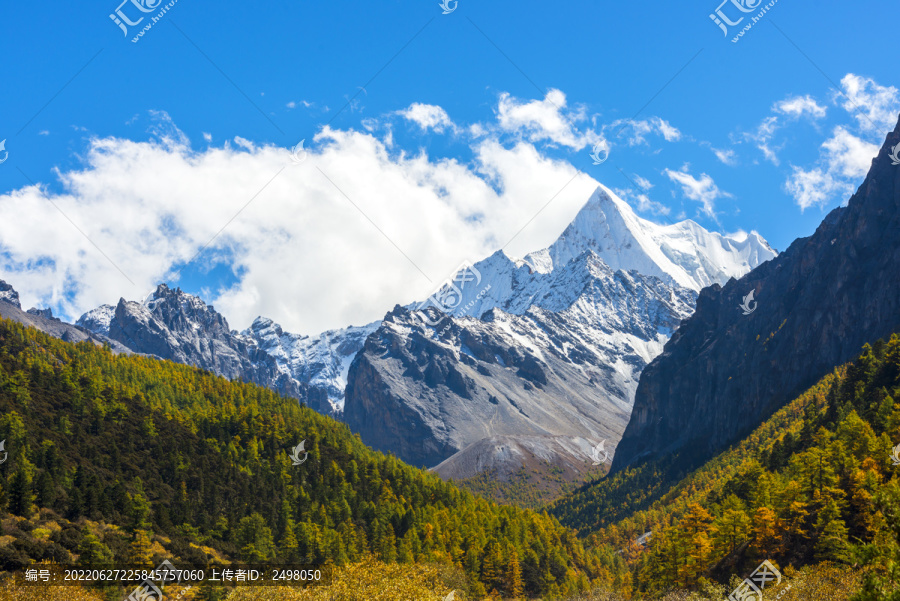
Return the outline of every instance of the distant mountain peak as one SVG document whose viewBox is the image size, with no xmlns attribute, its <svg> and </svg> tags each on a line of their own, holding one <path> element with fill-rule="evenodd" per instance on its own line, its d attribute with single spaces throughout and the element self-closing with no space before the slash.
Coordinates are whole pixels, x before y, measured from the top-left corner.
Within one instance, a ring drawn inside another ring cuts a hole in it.
<svg viewBox="0 0 900 601">
<path fill-rule="evenodd" d="M 2 280 L 0 280 L 0 301 L 4 301 L 13 305 L 17 308 L 21 309 L 21 306 L 18 292 L 9 284 Z"/>
<path fill-rule="evenodd" d="M 670 225 L 660 225 L 639 217 L 629 205 L 602 184 L 595 191 L 562 234 L 548 249 L 529 254 L 523 261 L 536 271 L 545 273 L 565 265 L 587 250 L 592 250 L 614 270 L 635 271 L 698 291 L 714 283 L 723 284 L 733 277 L 740 277 L 760 264 L 775 257 L 777 253 L 757 233 L 729 235 L 710 232 L 695 222 L 688 220 Z"/>
<path fill-rule="evenodd" d="M 584 279 L 572 271 L 583 272 L 592 265 L 596 276 L 598 260 L 611 274 L 620 271 L 654 277 L 668 285 L 697 292 L 713 283 L 723 285 L 731 279 L 741 277 L 762 263 L 776 257 L 777 253 L 757 233 L 726 235 L 710 232 L 690 220 L 671 225 L 660 225 L 639 217 L 628 204 L 604 186 L 599 186 L 556 241 L 550 247 L 528 254 L 524 259 L 511 259 L 501 249 L 473 266 L 479 276 L 478 284 L 470 284 L 461 289 L 461 297 L 455 308 L 437 307 L 445 313 L 456 317 L 469 316 L 479 318 L 495 307 L 514 314 L 522 314 L 535 304 L 554 311 L 565 310 L 580 298 L 580 290 L 571 287 L 582 285 Z M 570 269 L 574 263 L 581 269 Z"/>
</svg>

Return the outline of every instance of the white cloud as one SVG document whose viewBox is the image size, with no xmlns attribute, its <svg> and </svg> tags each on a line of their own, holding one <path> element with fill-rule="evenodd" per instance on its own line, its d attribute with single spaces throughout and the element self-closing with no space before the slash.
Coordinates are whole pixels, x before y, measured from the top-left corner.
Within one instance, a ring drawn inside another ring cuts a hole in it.
<svg viewBox="0 0 900 601">
<path fill-rule="evenodd" d="M 820 150 L 820 158 L 814 168 L 806 169 L 794 166 L 791 175 L 785 183 L 785 189 L 794 199 L 803 212 L 810 207 L 824 206 L 838 197 L 852 194 L 855 184 L 868 173 L 873 158 L 878 154 L 879 146 L 869 143 L 853 135 L 842 126 L 834 128 L 832 137 L 823 143 Z"/>
<path fill-rule="evenodd" d="M 576 124 L 586 119 L 584 108 L 566 112 L 566 97 L 564 93 L 552 88 L 543 100 L 522 101 L 504 93 L 500 96 L 498 110 L 498 120 L 500 128 L 504 131 L 523 135 L 525 139 L 534 142 L 548 140 L 557 144 L 579 150 L 599 140 L 599 136 L 591 130 L 583 133 L 578 131 Z"/>
<path fill-rule="evenodd" d="M 783 142 L 779 145 L 774 143 L 776 133 L 791 122 L 807 116 L 815 120 L 824 118 L 827 113 L 827 108 L 821 105 L 809 95 L 788 97 L 775 103 L 772 107 L 772 112 L 777 114 L 765 117 L 753 132 L 743 133 L 743 139 L 753 143 L 763 154 L 765 159 L 777 166 L 781 165 L 779 155 L 784 146 Z M 736 164 L 736 158 L 733 152 L 713 150 L 721 162 L 730 165 Z M 780 120 L 779 115 L 785 118 Z"/>
<path fill-rule="evenodd" d="M 826 107 L 819 105 L 817 101 L 809 95 L 795 97 L 790 97 L 776 103 L 772 110 L 796 118 L 800 118 L 807 115 L 815 119 L 825 118 L 827 111 Z"/>
<path fill-rule="evenodd" d="M 654 187 L 652 183 L 647 179 L 637 174 L 633 174 L 628 178 L 640 189 L 636 192 L 632 189 L 616 189 L 615 191 L 620 197 L 631 205 L 640 212 L 647 212 L 658 215 L 669 215 L 671 211 L 669 208 L 662 204 L 652 200 L 646 192 Z"/>
<path fill-rule="evenodd" d="M 715 203 L 720 198 L 732 196 L 728 193 L 720 190 L 709 174 L 702 173 L 698 179 L 689 173 L 689 166 L 685 164 L 679 172 L 667 169 L 663 172 L 670 180 L 681 185 L 683 194 L 688 198 L 699 202 L 702 206 L 701 211 L 716 222 Z"/>
<path fill-rule="evenodd" d="M 209 143 L 210 142 L 212 141 L 212 136 L 210 133 L 204 132 L 202 134 L 205 141 Z"/>
<path fill-rule="evenodd" d="M 838 100 L 843 108 L 854 116 L 861 131 L 882 136 L 887 132 L 893 130 L 896 125 L 900 108 L 900 96 L 897 88 L 881 86 L 872 79 L 849 73 L 840 81 L 845 94 Z"/>
<path fill-rule="evenodd" d="M 831 200 L 835 195 L 847 192 L 847 184 L 840 182 L 829 173 L 819 168 L 805 170 L 795 166 L 792 175 L 785 184 L 785 190 L 792 195 L 802 211 L 815 206 L 822 206 Z"/>
<path fill-rule="evenodd" d="M 671 213 L 671 209 L 664 205 L 651 199 L 646 193 L 640 192 L 635 193 L 632 189 L 615 189 L 614 192 L 639 212 L 667 216 Z"/>
<path fill-rule="evenodd" d="M 737 157 L 735 151 L 732 149 L 719 149 L 711 147 L 712 151 L 716 156 L 718 160 L 724 164 L 729 166 L 733 166 L 737 164 Z"/>
<path fill-rule="evenodd" d="M 654 214 L 667 216 L 671 213 L 671 209 L 668 207 L 650 199 L 648 195 L 644 194 L 638 194 L 636 198 L 636 207 L 638 211 L 645 212 L 649 212 Z"/>
<path fill-rule="evenodd" d="M 521 142 L 509 147 L 488 136 L 474 145 L 472 164 L 389 151 L 384 141 L 364 132 L 326 129 L 307 142 L 308 158 L 297 166 L 290 161 L 290 150 L 238 138 L 217 147 L 194 150 L 181 132 L 160 112 L 159 141 L 139 142 L 113 137 L 90 139 L 81 169 L 58 172 L 59 186 L 28 186 L 0 196 L 0 267 L 0 276 L 18 288 L 26 304 L 50 306 L 70 319 L 103 303 L 140 298 L 162 280 L 177 284 L 176 271 L 213 237 L 214 241 L 191 268 L 227 265 L 238 281 L 210 298 L 236 329 L 246 327 L 258 314 L 274 318 L 291 331 L 310 333 L 376 320 L 396 304 L 424 299 L 464 259 L 480 260 L 509 241 L 552 198 L 557 197 L 505 250 L 514 257 L 551 244 L 598 184 L 567 163 L 546 158 L 531 144 Z M 131 284 L 45 198 L 42 191 L 135 283 Z M 397 248 L 430 277 L 430 283 Z"/>
<path fill-rule="evenodd" d="M 634 174 L 634 178 L 635 182 L 640 188 L 644 190 L 648 190 L 652 188 L 653 184 L 648 180 L 644 178 L 637 174 Z"/>
<path fill-rule="evenodd" d="M 679 141 L 682 137 L 682 133 L 668 122 L 659 117 L 655 116 L 649 119 L 636 121 L 632 120 L 618 120 L 612 123 L 611 128 L 617 129 L 617 136 L 628 130 L 628 140 L 629 146 L 634 146 L 643 144 L 647 144 L 646 136 L 652 134 L 661 135 L 666 141 L 671 142 Z"/>
<path fill-rule="evenodd" d="M 780 126 L 777 116 L 769 116 L 764 119 L 753 133 L 745 133 L 744 137 L 755 144 L 759 150 L 763 152 L 765 158 L 777 166 L 780 164 L 777 154 L 782 148 L 779 146 L 773 146 L 772 141 Z"/>
<path fill-rule="evenodd" d="M 845 178 L 863 178 L 869 171 L 873 158 L 879 153 L 879 146 L 865 141 L 851 134 L 844 128 L 839 126 L 835 128 L 832 138 L 823 143 L 822 147 L 825 152 L 829 170 Z"/>
<path fill-rule="evenodd" d="M 452 130 L 456 130 L 456 127 L 445 110 L 440 106 L 418 103 L 413 103 L 410 107 L 398 113 L 408 120 L 414 122 L 423 130 L 433 129 L 438 133 L 443 133 L 447 127 Z"/>
<path fill-rule="evenodd" d="M 666 121 L 658 117 L 655 117 L 656 122 L 655 123 L 658 130 L 664 137 L 665 140 L 669 142 L 677 141 L 681 139 L 681 132 L 676 128 L 672 126 Z"/>
</svg>

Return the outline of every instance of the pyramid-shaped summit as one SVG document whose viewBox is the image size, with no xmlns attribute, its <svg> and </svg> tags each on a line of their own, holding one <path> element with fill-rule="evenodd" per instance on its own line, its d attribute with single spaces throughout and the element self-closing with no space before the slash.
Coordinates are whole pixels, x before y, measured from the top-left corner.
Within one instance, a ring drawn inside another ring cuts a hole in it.
<svg viewBox="0 0 900 601">
<path fill-rule="evenodd" d="M 564 265 L 590 249 L 614 270 L 635 271 L 698 291 L 714 283 L 723 284 L 733 277 L 740 277 L 760 264 L 778 255 L 762 237 L 755 233 L 728 236 L 708 231 L 693 221 L 688 220 L 669 225 L 659 225 L 638 216 L 628 204 L 604 186 L 599 186 L 560 237 L 547 249 L 528 255 L 524 260 L 537 271 L 546 272 Z"/>
</svg>

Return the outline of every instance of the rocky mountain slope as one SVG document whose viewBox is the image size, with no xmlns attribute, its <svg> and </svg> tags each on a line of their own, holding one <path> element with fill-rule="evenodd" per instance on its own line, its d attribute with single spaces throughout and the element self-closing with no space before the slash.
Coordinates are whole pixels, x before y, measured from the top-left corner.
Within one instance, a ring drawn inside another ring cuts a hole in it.
<svg viewBox="0 0 900 601">
<path fill-rule="evenodd" d="M 269 318 L 258 317 L 242 335 L 251 340 L 261 350 L 273 357 L 281 370 L 307 389 L 307 403 L 323 413 L 339 414 L 343 408 L 347 374 L 353 358 L 362 348 L 368 335 L 376 330 L 378 322 L 360 327 L 350 327 L 325 332 L 316 336 L 306 336 L 287 332 Z"/>
<path fill-rule="evenodd" d="M 296 398 L 307 399 L 306 389 L 280 369 L 274 357 L 260 349 L 251 341 L 230 330 L 224 317 L 197 297 L 162 284 L 144 303 L 121 299 L 116 307 L 104 306 L 86 314 L 77 321 L 78 325 L 116 341 L 136 352 L 205 369 L 231 379 L 255 383 Z"/>
<path fill-rule="evenodd" d="M 259 318 L 244 332 L 231 331 L 225 318 L 196 296 L 162 285 L 144 302 L 121 301 L 89 311 L 77 321 L 77 329 L 136 352 L 208 369 L 228 378 L 256 383 L 295 397 L 321 412 L 339 414 L 371 445 L 396 454 L 414 465 L 439 466 L 438 473 L 459 478 L 474 477 L 487 466 L 506 474 L 519 469 L 515 458 L 524 453 L 549 469 L 582 476 L 594 468 L 587 451 L 603 440 L 611 452 L 624 431 L 641 371 L 659 353 L 680 322 L 692 313 L 698 289 L 710 281 L 723 282 L 776 255 L 757 234 L 727 237 L 709 232 L 690 221 L 663 227 L 640 218 L 608 189 L 600 186 L 554 245 L 516 261 L 500 251 L 462 272 L 426 303 L 393 310 L 382 322 L 309 336 L 288 333 L 270 319 Z M 496 451 L 497 445 L 484 443 L 498 437 L 519 437 L 520 454 Z"/>
<path fill-rule="evenodd" d="M 900 125 L 889 135 L 863 184 L 845 207 L 833 210 L 811 237 L 796 240 L 787 251 L 738 280 L 702 290 L 694 314 L 674 335 L 663 352 L 642 374 L 632 417 L 615 456 L 613 470 L 672 453 L 680 453 L 683 467 L 694 466 L 741 437 L 829 371 L 857 355 L 862 345 L 900 330 L 900 169 L 889 158 L 891 148 L 900 143 Z"/>
<path fill-rule="evenodd" d="M 655 278 L 612 270 L 590 251 L 557 273 L 559 288 L 579 292 L 569 308 L 559 313 L 535 305 L 520 316 L 494 308 L 480 318 L 451 318 L 431 327 L 407 309 L 398 307 L 388 315 L 350 367 L 344 419 L 370 446 L 393 453 L 410 464 L 431 467 L 481 439 L 498 435 L 559 437 L 599 441 L 605 439 L 618 440 L 627 421 L 639 372 L 661 349 L 666 338 L 690 311 L 696 294 L 684 288 L 672 289 Z M 437 316 L 437 309 L 429 308 L 430 315 Z"/>
<path fill-rule="evenodd" d="M 244 332 L 231 331 L 224 317 L 196 296 L 162 285 L 144 302 L 120 301 L 116 306 L 104 305 L 86 313 L 77 321 L 78 325 L 97 334 L 110 337 L 139 352 L 203 368 L 232 379 L 256 383 L 300 399 L 323 414 L 337 414 L 342 409 L 346 376 L 351 360 L 362 347 L 366 337 L 378 324 L 332 331 L 311 337 L 286 332 L 270 319 L 260 317 Z"/>
<path fill-rule="evenodd" d="M 608 451 L 613 451 L 630 413 L 638 377 L 683 320 L 692 313 L 697 290 L 708 277 L 724 280 L 776 255 L 756 234 L 737 239 L 712 234 L 689 222 L 664 227 L 642 220 L 608 189 L 599 188 L 555 245 L 516 262 L 501 252 L 462 270 L 423 306 L 394 309 L 370 338 L 349 369 L 344 419 L 367 443 L 416 465 L 431 466 L 444 477 L 471 478 L 487 468 L 499 474 L 514 474 L 525 463 L 542 463 L 544 468 L 578 479 L 594 467 L 589 449 L 604 440 Z M 603 256 L 619 266 L 613 269 Z"/>
<path fill-rule="evenodd" d="M 22 310 L 17 291 L 9 284 L 0 279 L 0 317 L 28 326 L 36 328 L 64 341 L 75 343 L 85 341 L 89 341 L 100 346 L 107 345 L 114 352 L 118 354 L 133 354 L 130 349 L 102 334 L 95 333 L 87 329 L 62 322 L 52 316 L 52 311 L 33 308 L 26 311 Z"/>
</svg>

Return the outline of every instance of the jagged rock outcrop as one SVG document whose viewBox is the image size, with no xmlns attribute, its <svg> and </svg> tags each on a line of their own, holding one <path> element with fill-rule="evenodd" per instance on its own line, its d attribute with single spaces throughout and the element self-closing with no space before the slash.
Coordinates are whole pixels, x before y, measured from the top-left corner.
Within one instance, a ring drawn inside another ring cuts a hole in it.
<svg viewBox="0 0 900 601">
<path fill-rule="evenodd" d="M 662 354 L 644 370 L 638 387 L 633 414 L 614 459 L 614 472 L 639 462 L 678 452 L 681 467 L 692 467 L 733 443 L 836 366 L 856 357 L 863 345 L 900 331 L 900 166 L 893 165 L 888 153 L 900 140 L 900 125 L 889 135 L 863 184 L 845 207 L 833 210 L 811 237 L 796 240 L 787 251 L 737 280 L 703 289 L 693 316 L 675 333 Z M 754 299 L 743 300 L 752 292 Z"/>
<path fill-rule="evenodd" d="M 27 310 L 26 313 L 33 315 L 42 317 L 49 320 L 61 321 L 60 319 L 53 316 L 52 308 L 40 309 L 34 307 Z"/>
<path fill-rule="evenodd" d="M 300 398 L 320 413 L 338 415 L 343 406 L 345 382 L 351 361 L 378 324 L 328 331 L 316 336 L 305 336 L 284 331 L 280 325 L 268 318 L 258 317 L 251 326 L 239 334 L 229 330 L 225 318 L 197 297 L 179 291 L 180 301 L 157 308 L 157 299 L 172 294 L 168 287 L 163 287 L 163 292 L 159 291 L 145 303 L 120 303 L 116 306 L 103 305 L 82 315 L 77 324 L 95 333 L 112 336 L 129 345 L 133 344 L 157 356 L 207 368 L 226 377 L 252 381 Z M 141 315 L 141 306 L 154 307 L 156 321 Z M 208 349 L 222 348 L 227 356 L 213 360 Z M 116 318 L 123 309 L 124 321 Z M 130 321 L 129 331 L 122 325 Z M 249 363 L 257 366 L 248 370 Z"/>
<path fill-rule="evenodd" d="M 369 337 L 351 367 L 343 419 L 370 447 L 393 453 L 412 465 L 432 467 L 479 440 L 496 436 L 542 438 L 581 438 L 586 441 L 619 438 L 626 422 L 630 407 L 619 399 L 624 394 L 618 376 L 608 365 L 572 362 L 559 347 L 527 349 L 516 340 L 535 322 L 495 311 L 484 320 L 454 319 L 442 325 L 440 337 L 406 309 L 398 307 L 387 315 L 381 327 Z"/>
<path fill-rule="evenodd" d="M 332 413 L 336 415 L 343 409 L 345 388 L 350 365 L 354 357 L 363 347 L 367 336 L 377 328 L 378 322 L 360 327 L 351 326 L 346 328 L 324 332 L 315 336 L 305 336 L 284 331 L 280 325 L 268 318 L 258 317 L 249 328 L 240 334 L 253 341 L 257 346 L 275 359 L 280 369 L 307 388 L 308 404 L 322 413 Z"/>
<path fill-rule="evenodd" d="M 202 368 L 229 378 L 258 384 L 295 398 L 306 399 L 305 389 L 279 368 L 274 358 L 240 335 L 230 330 L 224 317 L 197 297 L 163 285 L 159 286 L 153 295 L 143 303 L 120 300 L 106 327 L 109 337 L 137 352 Z M 89 323 L 84 317 L 81 323 Z"/>
<path fill-rule="evenodd" d="M 21 306 L 18 293 L 11 285 L 0 279 L 0 301 L 5 301 L 6 303 L 11 304 L 17 308 L 21 309 Z"/>
</svg>

